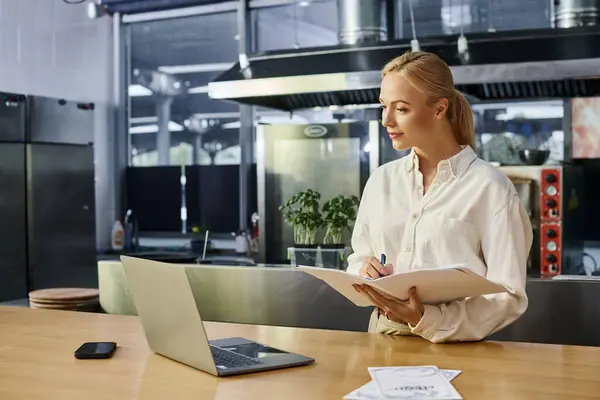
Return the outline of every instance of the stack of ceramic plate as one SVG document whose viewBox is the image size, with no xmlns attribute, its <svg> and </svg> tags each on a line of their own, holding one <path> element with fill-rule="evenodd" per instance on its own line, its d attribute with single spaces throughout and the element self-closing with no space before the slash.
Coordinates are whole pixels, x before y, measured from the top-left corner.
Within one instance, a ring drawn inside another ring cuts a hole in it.
<svg viewBox="0 0 600 400">
<path fill-rule="evenodd" d="M 52 289 L 45 289 L 29 292 L 29 300 L 30 308 L 63 310 L 72 311 L 82 311 L 93 312 L 99 309 L 99 289 L 75 288 L 54 288 Z"/>
</svg>

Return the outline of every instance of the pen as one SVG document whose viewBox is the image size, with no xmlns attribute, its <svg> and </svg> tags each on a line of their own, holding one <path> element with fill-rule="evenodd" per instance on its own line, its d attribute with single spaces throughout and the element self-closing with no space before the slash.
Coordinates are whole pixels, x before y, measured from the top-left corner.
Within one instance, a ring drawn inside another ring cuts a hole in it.
<svg viewBox="0 0 600 400">
<path fill-rule="evenodd" d="M 380 257 L 380 263 L 385 266 L 386 259 L 386 255 L 382 253 Z M 380 278 L 384 276 L 378 270 L 377 272 Z M 366 277 L 366 279 L 371 280 L 374 278 Z"/>
<path fill-rule="evenodd" d="M 380 257 L 380 263 L 384 266 L 385 266 L 386 260 L 386 256 L 383 252 Z M 381 277 L 383 276 L 380 272 L 379 275 Z"/>
</svg>

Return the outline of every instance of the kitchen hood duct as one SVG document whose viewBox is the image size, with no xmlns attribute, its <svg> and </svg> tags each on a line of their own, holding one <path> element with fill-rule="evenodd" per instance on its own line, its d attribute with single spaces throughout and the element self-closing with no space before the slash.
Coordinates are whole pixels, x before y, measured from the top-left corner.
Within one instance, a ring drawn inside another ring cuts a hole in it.
<svg viewBox="0 0 600 400">
<path fill-rule="evenodd" d="M 344 45 L 365 44 L 369 44 L 376 43 L 387 40 L 387 30 L 383 22 L 383 16 L 385 8 L 385 0 L 337 0 L 337 6 L 339 31 L 338 36 L 340 44 Z"/>
<path fill-rule="evenodd" d="M 600 96 L 600 26 L 566 28 L 469 34 L 469 62 L 459 56 L 457 45 L 458 36 L 419 39 L 422 50 L 437 54 L 451 67 L 457 89 L 477 100 L 494 100 L 562 98 L 585 96 Z M 209 94 L 211 98 L 289 111 L 308 108 L 336 106 L 378 104 L 380 71 L 386 62 L 410 49 L 410 40 L 386 41 L 375 45 L 343 45 L 334 47 L 272 52 L 248 56 L 253 79 L 245 79 L 238 64 L 222 74 L 209 84 Z"/>
<path fill-rule="evenodd" d="M 559 28 L 568 28 L 584 26 L 593 26 L 600 25 L 600 0 L 559 0 L 555 5 L 554 18 L 555 26 Z"/>
</svg>

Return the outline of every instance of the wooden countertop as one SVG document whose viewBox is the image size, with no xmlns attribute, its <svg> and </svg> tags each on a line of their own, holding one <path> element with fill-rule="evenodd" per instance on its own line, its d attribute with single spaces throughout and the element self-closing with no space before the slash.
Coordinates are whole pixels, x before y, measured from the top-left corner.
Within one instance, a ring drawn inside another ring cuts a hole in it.
<svg viewBox="0 0 600 400">
<path fill-rule="evenodd" d="M 463 370 L 453 383 L 464 399 L 585 399 L 600 398 L 600 348 L 496 342 L 435 345 L 419 338 L 393 337 L 364 333 L 213 323 L 206 323 L 210 339 L 239 336 L 317 358 L 315 365 L 225 378 L 218 378 L 154 354 L 149 350 L 138 317 L 5 307 L 0 307 L 0 399 L 14 400 L 25 399 L 90 399 L 179 399 L 213 399 L 226 400 L 249 399 L 339 399 L 370 380 L 367 366 L 420 365 L 436 365 L 441 368 Z M 111 360 L 78 360 L 73 357 L 74 350 L 84 341 L 117 341 L 119 348 Z"/>
</svg>

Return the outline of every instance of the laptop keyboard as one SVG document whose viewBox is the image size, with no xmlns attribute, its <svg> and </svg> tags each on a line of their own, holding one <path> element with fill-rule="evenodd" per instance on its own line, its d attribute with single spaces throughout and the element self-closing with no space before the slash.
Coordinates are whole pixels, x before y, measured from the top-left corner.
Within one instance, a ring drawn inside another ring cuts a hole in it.
<svg viewBox="0 0 600 400">
<path fill-rule="evenodd" d="M 215 346 L 211 346 L 212 355 L 214 360 L 217 367 L 232 368 L 248 366 L 257 365 L 262 364 L 262 363 L 254 359 L 240 354 L 225 350 Z"/>
</svg>

